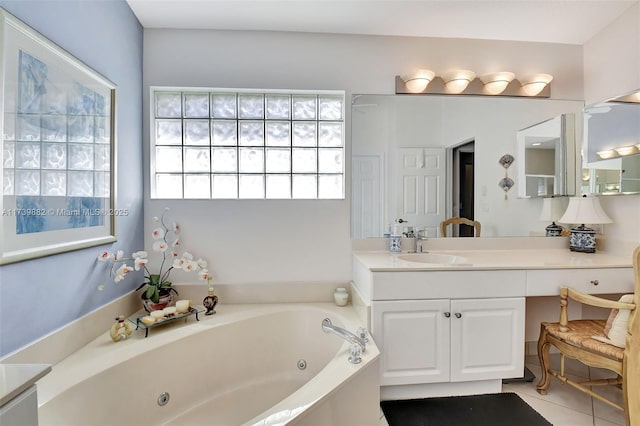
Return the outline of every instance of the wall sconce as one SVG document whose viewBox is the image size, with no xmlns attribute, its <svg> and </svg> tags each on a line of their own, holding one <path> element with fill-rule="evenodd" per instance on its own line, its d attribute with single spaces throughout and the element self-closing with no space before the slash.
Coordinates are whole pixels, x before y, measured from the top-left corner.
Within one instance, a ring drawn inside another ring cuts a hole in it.
<svg viewBox="0 0 640 426">
<path fill-rule="evenodd" d="M 466 89 L 470 82 L 474 80 L 476 75 L 473 71 L 465 70 L 455 70 L 445 73 L 442 77 L 445 83 L 445 89 L 448 93 L 457 94 L 461 93 Z"/>
<path fill-rule="evenodd" d="M 534 96 L 538 94 L 553 80 L 553 76 L 546 74 L 534 74 L 534 75 L 521 79 L 522 88 L 525 93 L 530 96 Z"/>
<path fill-rule="evenodd" d="M 546 237 L 561 236 L 563 230 L 565 229 L 555 223 L 557 221 L 562 217 L 566 207 L 566 203 L 564 198 L 559 198 L 551 197 L 549 198 L 543 198 L 543 204 L 542 211 L 539 219 L 542 221 L 552 221 L 552 224 L 546 227 Z"/>
<path fill-rule="evenodd" d="M 573 224 L 582 224 L 571 229 L 570 244 L 570 250 L 578 252 L 593 253 L 596 251 L 595 235 L 595 230 L 585 226 L 585 224 L 608 224 L 613 223 L 609 216 L 605 213 L 596 197 L 588 197 L 585 195 L 582 197 L 574 197 L 570 198 L 568 206 L 564 214 L 559 221 L 560 223 Z"/>
<path fill-rule="evenodd" d="M 401 77 L 406 87 L 410 92 L 415 93 L 419 93 L 425 90 L 426 88 L 433 79 L 435 77 L 435 73 L 433 71 L 425 69 L 419 69 L 413 73 L 405 76 Z"/>
<path fill-rule="evenodd" d="M 480 77 L 480 79 L 484 85 L 486 92 L 492 95 L 496 95 L 502 93 L 513 79 L 515 78 L 515 74 L 511 72 L 497 72 L 495 73 L 487 74 Z"/>
</svg>

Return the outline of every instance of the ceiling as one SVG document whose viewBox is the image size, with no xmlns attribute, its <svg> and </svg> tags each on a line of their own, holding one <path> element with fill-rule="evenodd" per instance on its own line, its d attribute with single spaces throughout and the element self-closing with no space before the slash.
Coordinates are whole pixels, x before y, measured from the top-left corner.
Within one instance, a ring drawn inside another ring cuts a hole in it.
<svg viewBox="0 0 640 426">
<path fill-rule="evenodd" d="M 126 0 L 144 28 L 167 28 L 282 31 L 453 38 L 524 41 L 575 44 L 582 45 L 639 0 L 442 0 L 387 0 L 381 1 L 361 0 L 174 0 Z"/>
</svg>

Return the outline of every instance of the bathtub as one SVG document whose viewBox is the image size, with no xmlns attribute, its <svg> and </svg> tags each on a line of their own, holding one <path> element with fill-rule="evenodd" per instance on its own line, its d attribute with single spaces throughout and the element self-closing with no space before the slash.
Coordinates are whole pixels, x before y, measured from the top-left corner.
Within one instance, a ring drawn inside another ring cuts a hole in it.
<svg viewBox="0 0 640 426">
<path fill-rule="evenodd" d="M 379 416 L 379 352 L 374 342 L 370 342 L 360 364 L 348 363 L 349 344 L 336 335 L 324 333 L 321 328 L 322 319 L 328 317 L 336 325 L 354 331 L 362 325 L 352 307 L 340 308 L 324 303 L 310 304 L 225 305 L 217 306 L 217 314 L 169 324 L 151 329 L 147 338 L 138 330 L 129 340 L 112 343 L 107 332 L 53 367 L 52 372 L 37 383 L 39 425 L 221 425 L 225 426 L 246 425 L 377 425 Z"/>
</svg>

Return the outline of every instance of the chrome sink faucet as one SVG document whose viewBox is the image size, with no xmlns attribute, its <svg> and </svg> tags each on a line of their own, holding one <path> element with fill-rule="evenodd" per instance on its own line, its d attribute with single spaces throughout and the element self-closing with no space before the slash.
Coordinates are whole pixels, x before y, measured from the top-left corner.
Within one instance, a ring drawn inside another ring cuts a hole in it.
<svg viewBox="0 0 640 426">
<path fill-rule="evenodd" d="M 421 253 L 425 252 L 426 253 L 427 252 L 423 250 L 423 245 L 426 240 L 427 242 L 427 231 L 425 230 L 419 230 L 418 233 L 417 237 L 415 239 L 415 252 L 417 253 Z"/>
<path fill-rule="evenodd" d="M 324 332 L 335 334 L 344 339 L 352 344 L 348 361 L 355 364 L 362 362 L 360 355 L 366 351 L 366 341 L 364 337 L 360 337 L 353 333 L 343 328 L 333 325 L 329 318 L 325 318 L 322 322 L 322 328 Z M 365 335 L 363 332 L 361 335 Z"/>
</svg>

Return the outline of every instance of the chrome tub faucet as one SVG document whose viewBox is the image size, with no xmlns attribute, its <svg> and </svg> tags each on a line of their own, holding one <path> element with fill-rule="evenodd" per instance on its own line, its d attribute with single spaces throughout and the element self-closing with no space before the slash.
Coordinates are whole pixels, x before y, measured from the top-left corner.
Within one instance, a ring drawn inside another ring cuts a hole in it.
<svg viewBox="0 0 640 426">
<path fill-rule="evenodd" d="M 343 328 L 333 325 L 329 318 L 325 318 L 322 322 L 322 328 L 324 332 L 335 334 L 347 341 L 351 343 L 349 362 L 356 364 L 361 362 L 361 359 L 360 355 L 366 351 L 366 343 L 368 340 L 366 337 L 366 332 L 361 332 L 361 337 Z"/>
</svg>

